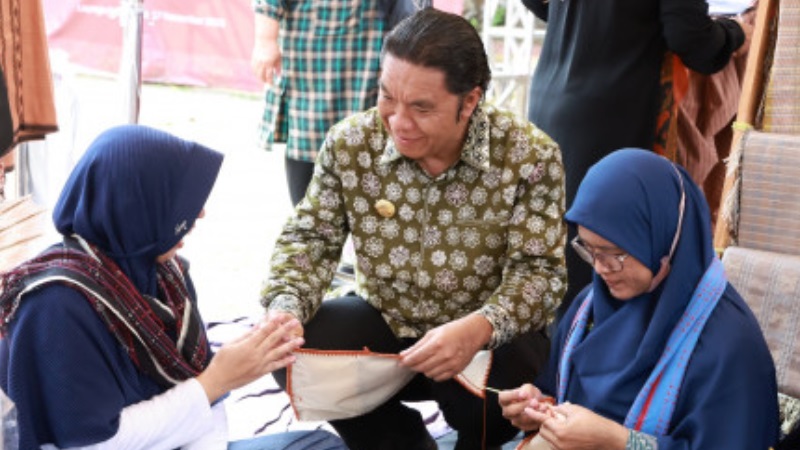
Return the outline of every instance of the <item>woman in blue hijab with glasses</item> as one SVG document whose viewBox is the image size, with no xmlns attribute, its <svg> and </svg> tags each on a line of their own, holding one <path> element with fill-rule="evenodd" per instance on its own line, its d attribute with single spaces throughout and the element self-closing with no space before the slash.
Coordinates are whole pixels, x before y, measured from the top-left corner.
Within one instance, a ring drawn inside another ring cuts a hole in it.
<svg viewBox="0 0 800 450">
<path fill-rule="evenodd" d="M 223 159 L 220 153 L 148 127 L 123 126 L 107 130 L 95 140 L 74 169 L 52 214 L 56 228 L 63 236 L 63 241 L 0 277 L 0 330 L 0 384 L 17 406 L 20 449 L 60 448 L 127 449 L 226 449 L 227 426 L 223 404 L 219 401 L 226 393 L 293 361 L 292 351 L 302 344 L 302 338 L 291 338 L 291 324 L 263 323 L 222 348 L 213 357 L 198 310 L 187 263 L 175 254 L 199 217 L 216 179 Z"/>
<path fill-rule="evenodd" d="M 684 170 L 652 152 L 628 148 L 614 152 L 593 166 L 582 182 L 566 220 L 579 231 L 571 246 L 594 270 L 593 282 L 578 295 L 556 330 L 548 370 L 532 384 L 499 395 L 505 416 L 525 432 L 539 431 L 541 437 L 556 449 L 688 449 L 765 450 L 777 443 L 778 433 L 778 406 L 774 364 L 756 320 L 746 303 L 728 282 L 713 248 L 708 206 L 700 191 Z M 545 396 L 553 396 L 557 406 L 551 406 Z"/>
</svg>

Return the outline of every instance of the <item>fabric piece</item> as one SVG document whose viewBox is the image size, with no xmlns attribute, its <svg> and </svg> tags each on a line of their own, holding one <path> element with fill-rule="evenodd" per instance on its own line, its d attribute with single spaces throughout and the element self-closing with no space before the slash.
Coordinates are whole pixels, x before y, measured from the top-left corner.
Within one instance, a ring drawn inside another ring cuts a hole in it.
<svg viewBox="0 0 800 450">
<path fill-rule="evenodd" d="M 460 373 L 454 377 L 466 390 L 481 398 L 485 398 L 485 393 L 487 389 L 487 383 L 492 361 L 492 352 L 483 350 L 477 353 L 469 365 Z"/>
<path fill-rule="evenodd" d="M 666 52 L 661 70 L 659 90 L 660 106 L 656 124 L 656 136 L 653 147 L 655 152 L 673 161 L 677 160 L 678 146 L 678 117 L 680 106 L 688 90 L 688 71 L 678 56 L 671 52 Z"/>
<path fill-rule="evenodd" d="M 0 277 L 0 315 L 1 331 L 6 332 L 26 294 L 50 283 L 61 283 L 80 291 L 96 311 L 139 369 L 164 386 L 169 387 L 199 374 L 206 366 L 210 357 L 205 331 L 197 309 L 190 299 L 183 269 L 177 261 L 169 261 L 157 267 L 160 299 L 140 295 L 112 260 L 81 240 L 66 238 L 64 245 L 52 247 L 39 256 Z"/>
<path fill-rule="evenodd" d="M 31 197 L 26 196 L 0 203 L 0 273 L 5 272 L 40 253 L 49 243 L 44 238 L 50 227 L 50 221 L 46 209 L 35 203 Z"/>
<path fill-rule="evenodd" d="M 41 139 L 48 133 L 57 131 L 57 123 L 43 12 L 40 0 L 8 0 L 0 3 L 0 64 L 5 79 L 13 127 L 13 137 L 11 147 L 26 140 Z M 0 153 L 5 153 L 10 148 L 2 147 Z"/>
<path fill-rule="evenodd" d="M 367 351 L 362 352 L 342 351 L 317 351 L 301 349 L 295 352 L 296 360 L 287 370 L 287 388 L 296 417 L 300 420 L 331 420 L 355 417 L 371 411 L 401 390 L 416 373 L 398 365 L 399 355 L 378 354 Z"/>
<path fill-rule="evenodd" d="M 738 111 L 739 101 L 747 58 L 747 53 L 739 53 L 722 69 L 711 76 L 688 70 L 688 91 L 679 105 L 676 124 L 678 145 L 675 161 L 685 167 L 693 179 L 703 190 L 711 210 L 713 226 L 720 203 L 726 168 L 725 162 L 730 153 L 733 135 L 731 124 Z M 755 10 L 741 17 L 746 24 L 754 25 Z M 712 11 L 714 5 L 709 6 Z"/>
<path fill-rule="evenodd" d="M 795 254 L 783 254 L 739 247 L 728 247 L 723 255 L 723 261 L 730 281 L 748 302 L 760 324 L 775 362 L 779 391 L 791 397 L 800 398 L 800 301 L 800 257 Z"/>
<path fill-rule="evenodd" d="M 285 142 L 288 158 L 314 162 L 329 129 L 344 118 L 374 106 L 377 99 L 381 48 L 385 31 L 384 19 L 378 8 L 378 0 L 327 0 L 323 2 L 306 1 L 293 3 L 288 8 L 284 0 L 254 0 L 255 14 L 263 14 L 280 21 L 280 42 L 282 53 L 280 78 L 266 89 L 264 111 L 260 126 L 259 144 L 265 149 L 271 149 L 273 142 Z"/>
<path fill-rule="evenodd" d="M 566 227 L 563 222 L 563 173 L 558 146 L 534 125 L 492 105 L 484 103 L 472 116 L 460 160 L 434 180 L 415 162 L 400 155 L 374 108 L 350 117 L 332 129 L 321 154 L 306 199 L 298 205 L 277 240 L 271 263 L 271 272 L 261 293 L 263 306 L 290 311 L 303 320 L 312 317 L 332 279 L 347 235 L 351 235 L 357 256 L 357 293 L 381 312 L 397 337 L 422 337 L 427 331 L 454 319 L 476 312 L 487 318 L 494 330 L 489 347 L 493 349 L 529 329 L 543 329 L 551 320 L 565 289 L 563 256 Z M 376 206 L 381 199 L 392 203 L 395 213 L 390 217 L 381 216 Z"/>
<path fill-rule="evenodd" d="M 771 133 L 789 134 L 793 135 L 800 134 L 800 105 L 797 101 L 800 96 L 800 74 L 797 69 L 800 65 L 800 2 L 796 0 L 785 0 L 780 2 L 778 14 L 777 35 L 772 64 L 769 70 L 769 78 L 766 89 L 764 104 L 763 131 Z"/>
<path fill-rule="evenodd" d="M 287 389 L 295 415 L 301 421 L 339 420 L 360 416 L 374 410 L 402 389 L 418 373 L 399 365 L 399 355 L 376 353 L 365 349 L 361 351 L 299 349 L 295 353 L 296 361 L 287 368 Z M 491 362 L 491 352 L 483 351 L 478 353 L 467 368 L 459 376 L 461 385 L 483 399 Z"/>
<path fill-rule="evenodd" d="M 797 188 L 797 181 L 800 177 L 800 136 L 796 136 L 750 131 L 742 139 L 741 183 L 739 189 L 739 203 L 736 245 L 747 248 L 786 254 L 800 254 L 800 227 L 791 225 L 800 223 L 800 192 Z"/>
<path fill-rule="evenodd" d="M 677 396 L 679 395 L 689 362 L 705 325 L 711 315 L 727 285 L 721 263 L 714 259 L 698 285 L 686 310 L 670 336 L 662 356 L 634 402 L 626 418 L 625 426 L 652 435 L 665 435 L 669 430 Z"/>
<path fill-rule="evenodd" d="M 294 431 L 275 434 L 259 438 L 249 439 L 236 441 L 229 443 L 228 450 L 348 450 L 342 439 L 330 432 L 323 430 L 310 430 L 306 431 Z"/>
</svg>

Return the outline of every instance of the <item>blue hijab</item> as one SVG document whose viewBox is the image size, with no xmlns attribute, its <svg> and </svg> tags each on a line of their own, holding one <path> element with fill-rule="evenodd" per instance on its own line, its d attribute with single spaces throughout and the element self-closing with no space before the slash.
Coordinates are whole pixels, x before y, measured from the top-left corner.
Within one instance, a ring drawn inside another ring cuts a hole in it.
<svg viewBox="0 0 800 450">
<path fill-rule="evenodd" d="M 83 292 L 71 285 L 52 282 L 27 292 L 9 328 L 9 335 L 0 341 L 0 385 L 8 391 L 17 404 L 21 448 L 36 448 L 45 443 L 54 443 L 60 447 L 84 446 L 106 440 L 117 432 L 121 409 L 163 392 L 166 388 L 133 361 L 130 350 L 139 347 L 133 338 L 125 346 L 116 336 L 128 328 L 109 326 L 110 307 L 96 310 Z M 111 258 L 140 292 L 170 304 L 158 289 L 157 257 L 174 247 L 188 232 L 205 204 L 220 169 L 223 157 L 217 152 L 158 130 L 141 126 L 120 126 L 102 133 L 90 146 L 76 166 L 64 187 L 53 216 L 57 229 L 66 236 L 77 234 Z M 182 340 L 181 348 L 201 349 L 189 355 L 207 355 L 200 346 L 207 343 L 205 336 L 189 335 L 199 321 L 194 304 L 192 319 L 184 320 L 179 331 L 164 325 L 169 338 Z M 136 304 L 135 308 L 147 317 L 155 316 L 167 325 L 176 322 Z M 194 301 L 192 282 L 187 275 L 183 281 L 189 294 L 181 297 Z M 139 334 L 143 337 L 160 335 L 151 327 Z M 162 287 L 168 288 L 177 283 L 165 282 L 162 275 Z M 50 276 L 47 265 L 39 273 Z M 29 266 L 30 262 L 14 270 L 18 272 Z M 58 246 L 50 250 L 57 256 Z M 21 282 L 14 289 L 26 286 Z"/>
<path fill-rule="evenodd" d="M 187 141 L 161 131 L 143 126 L 127 125 L 109 129 L 96 138 L 74 169 L 67 181 L 53 212 L 55 227 L 62 234 L 68 236 L 76 234 L 97 247 L 112 258 L 143 295 L 157 295 L 156 258 L 176 245 L 189 232 L 202 209 L 217 177 L 223 158 L 221 154 L 196 143 Z"/>
<path fill-rule="evenodd" d="M 592 310 L 593 328 L 572 355 L 574 376 L 591 389 L 586 390 L 583 405 L 596 411 L 610 408 L 623 417 L 663 352 L 667 339 L 684 312 L 697 285 L 715 257 L 708 208 L 702 193 L 685 172 L 664 158 L 646 150 L 626 149 L 612 153 L 591 168 L 582 182 L 572 206 L 565 216 L 570 224 L 582 226 L 610 241 L 648 267 L 654 275 L 661 269 L 661 258 L 669 254 L 678 224 L 682 182 L 685 193 L 685 206 L 682 227 L 668 275 L 653 291 L 625 301 L 616 300 L 610 293 L 604 281 L 595 272 L 592 284 L 593 293 Z"/>
</svg>

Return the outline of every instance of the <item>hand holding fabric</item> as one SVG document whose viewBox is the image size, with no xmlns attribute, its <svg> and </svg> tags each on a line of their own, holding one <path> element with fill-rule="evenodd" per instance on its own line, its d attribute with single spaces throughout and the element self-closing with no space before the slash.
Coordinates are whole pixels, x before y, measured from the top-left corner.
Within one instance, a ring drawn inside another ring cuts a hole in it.
<svg viewBox="0 0 800 450">
<path fill-rule="evenodd" d="M 281 323 L 276 319 L 268 319 L 221 348 L 212 359 L 209 365 L 197 378 L 203 387 L 212 403 L 227 392 L 249 383 L 277 369 L 283 368 L 294 361 L 293 351 L 304 343 L 303 339 L 292 334 L 299 325 L 296 319 Z"/>
<path fill-rule="evenodd" d="M 492 326 L 484 317 L 478 314 L 471 314 L 440 326 L 429 331 L 414 345 L 400 353 L 402 365 L 415 371 L 423 373 L 428 377 L 436 381 L 444 381 L 450 379 L 465 369 L 478 351 L 488 343 L 492 333 Z"/>
</svg>

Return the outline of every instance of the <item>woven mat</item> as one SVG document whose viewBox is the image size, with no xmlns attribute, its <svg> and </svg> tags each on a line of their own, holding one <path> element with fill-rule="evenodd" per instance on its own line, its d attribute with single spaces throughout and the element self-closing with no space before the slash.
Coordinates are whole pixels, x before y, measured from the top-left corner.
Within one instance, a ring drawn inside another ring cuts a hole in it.
<svg viewBox="0 0 800 450">
<path fill-rule="evenodd" d="M 789 136 L 754 132 L 750 131 L 745 138 L 742 159 L 739 214 L 738 223 L 738 245 L 747 248 L 800 255 L 800 190 L 798 184 L 800 177 L 800 136 Z"/>
<path fill-rule="evenodd" d="M 800 0 L 781 0 L 779 6 L 778 30 L 775 51 L 765 98 L 765 104 L 763 130 L 768 132 L 790 134 L 800 134 Z"/>
<path fill-rule="evenodd" d="M 723 258 L 726 273 L 730 282 L 748 303 L 757 319 L 763 332 L 775 363 L 779 392 L 800 399 L 800 300 L 800 256 L 780 254 L 729 246 L 725 251 Z"/>
<path fill-rule="evenodd" d="M 0 203 L 0 272 L 8 270 L 36 255 L 47 246 L 44 239 L 50 224 L 49 218 L 45 209 L 39 206 L 29 197 L 23 197 L 15 200 L 10 200 Z"/>
</svg>

